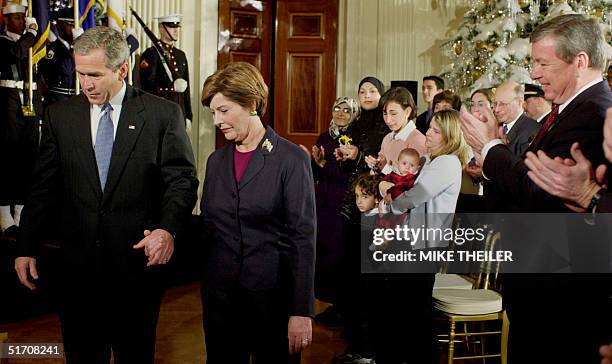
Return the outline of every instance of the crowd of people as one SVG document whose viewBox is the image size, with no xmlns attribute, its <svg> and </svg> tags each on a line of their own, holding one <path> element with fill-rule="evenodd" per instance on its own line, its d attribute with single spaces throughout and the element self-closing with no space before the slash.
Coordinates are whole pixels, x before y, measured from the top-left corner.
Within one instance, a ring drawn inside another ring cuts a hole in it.
<svg viewBox="0 0 612 364">
<path fill-rule="evenodd" d="M 432 313 L 433 273 L 362 274 L 362 251 L 387 248 L 362 244 L 363 223 L 386 212 L 399 216 L 393 223 L 407 223 L 413 215 L 442 214 L 450 220 L 455 212 L 583 212 L 593 217 L 588 225 L 568 227 L 568 239 L 578 239 L 581 229 L 597 229 L 598 214 L 612 211 L 612 194 L 606 190 L 612 153 L 612 91 L 601 75 L 608 61 L 598 23 L 582 15 L 560 15 L 537 27 L 532 34 L 532 79 L 542 86 L 506 80 L 494 89 L 475 90 L 467 108 L 437 75 L 423 77 L 422 91 L 428 109 L 419 114 L 412 94 L 401 86 L 386 90 L 383 81 L 371 76 L 363 78 L 357 88 L 358 100 L 343 95 L 333 102 L 329 127 L 312 146 L 296 146 L 262 123 L 268 104 L 268 88 L 256 67 L 244 62 L 230 63 L 205 79 L 201 100 L 228 143 L 208 157 L 201 204 L 201 244 L 205 244 L 202 293 L 207 363 L 300 363 L 300 353 L 312 344 L 312 318 L 326 325 L 343 325 L 347 350 L 332 363 L 438 363 Z M 55 217 L 62 244 L 60 316 L 66 356 L 68 363 L 107 363 L 113 355 L 115 362 L 154 363 L 155 335 L 167 264 L 197 200 L 196 165 L 185 127 L 192 115 L 188 97 L 176 97 L 175 84 L 149 85 L 169 101 L 127 85 L 129 47 L 122 33 L 101 25 L 71 39 L 68 27 L 63 34 L 71 46 L 82 93 L 73 97 L 71 81 L 51 88 L 63 99 L 45 104 L 39 143 L 37 127 L 24 113 L 23 51 L 31 46 L 38 26 L 24 18 L 24 8 L 11 4 L 2 10 L 8 19 L 7 34 L 0 36 L 0 46 L 13 50 L 1 66 L 0 101 L 11 116 L 2 128 L 3 148 L 31 148 L 17 164 L 32 171 L 30 182 L 3 178 L 0 188 L 0 222 L 5 235 L 19 225 L 15 269 L 20 281 L 29 289 L 36 289 L 38 252 L 47 219 Z M 511 323 L 509 362 L 570 362 L 593 363 L 611 356 L 612 326 L 612 275 L 596 274 L 504 274 L 502 292 Z M 183 53 L 171 48 L 179 22 L 172 16 L 160 24 L 160 33 L 177 71 L 188 72 Z M 153 83 L 152 71 L 164 75 L 162 55 L 152 49 L 140 63 L 144 84 Z M 314 297 L 332 305 L 315 317 Z M 425 241 L 421 247 L 440 247 L 441 241 Z M 504 239 L 520 238 L 520 232 L 509 232 Z"/>
<path fill-rule="evenodd" d="M 424 76 L 422 90 L 429 109 L 416 116 L 414 101 L 406 88 L 393 88 L 384 92 L 380 81 L 370 76 L 361 81 L 358 92 L 362 115 L 373 109 L 372 95 L 379 98 L 377 116 L 361 121 L 354 111 L 349 114 L 354 121 L 344 131 L 353 144 L 337 144 L 335 155 L 327 154 L 325 168 L 335 173 L 315 173 L 320 186 L 325 186 L 332 177 L 346 192 L 342 208 L 344 245 L 321 238 L 317 239 L 317 249 L 335 253 L 336 257 L 325 256 L 325 266 L 317 262 L 317 273 L 344 270 L 334 296 L 322 295 L 316 297 L 334 304 L 315 318 L 327 325 L 344 324 L 347 353 L 335 358 L 334 363 L 395 363 L 432 361 L 431 307 L 432 276 L 423 275 L 373 277 L 359 273 L 359 217 L 383 213 L 385 208 L 395 213 L 442 212 L 585 212 L 591 214 L 610 212 L 611 195 L 607 190 L 607 167 L 612 158 L 610 146 L 612 117 L 610 88 L 602 76 L 607 62 L 602 37 L 594 21 L 579 15 L 564 15 L 541 25 L 532 34 L 533 79 L 543 86 L 507 80 L 493 89 L 476 89 L 470 100 L 470 108 L 461 107 L 461 98 L 444 88 L 443 80 L 436 76 Z M 598 362 L 598 346 L 611 340 L 611 277 L 606 273 L 559 275 L 547 274 L 507 274 L 502 277 L 502 292 L 512 325 L 510 336 L 510 362 Z M 416 156 L 425 155 L 424 160 L 409 173 L 405 167 L 409 159 L 401 159 L 409 152 Z M 318 230 L 327 231 L 338 224 L 334 220 L 318 219 Z M 586 225 L 568 227 L 568 239 L 578 239 L 580 229 L 590 229 Z M 564 347 L 558 354 L 545 350 L 533 352 L 533 342 L 545 347 Z M 520 239 L 520 232 L 509 232 L 505 239 Z M 610 351 L 606 345 L 601 347 L 602 356 Z M 327 290 L 332 281 L 324 280 Z M 312 168 L 316 171 L 321 167 L 315 163 Z M 602 229 L 601 238 L 608 239 Z"/>
</svg>

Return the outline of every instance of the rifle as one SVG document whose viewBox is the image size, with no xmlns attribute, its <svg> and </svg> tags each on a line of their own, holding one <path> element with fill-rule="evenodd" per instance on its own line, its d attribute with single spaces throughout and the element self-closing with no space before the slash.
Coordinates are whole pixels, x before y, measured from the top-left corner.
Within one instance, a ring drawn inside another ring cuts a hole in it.
<svg viewBox="0 0 612 364">
<path fill-rule="evenodd" d="M 143 28 L 146 34 L 152 42 L 153 45 L 159 55 L 167 75 L 170 80 L 173 81 L 174 90 L 180 93 L 184 92 L 187 88 L 187 81 L 182 78 L 175 69 L 168 66 L 169 62 L 170 56 L 163 46 L 161 42 L 152 31 L 148 28 L 144 22 L 134 10 L 130 5 L 130 9 L 133 15 Z"/>
</svg>

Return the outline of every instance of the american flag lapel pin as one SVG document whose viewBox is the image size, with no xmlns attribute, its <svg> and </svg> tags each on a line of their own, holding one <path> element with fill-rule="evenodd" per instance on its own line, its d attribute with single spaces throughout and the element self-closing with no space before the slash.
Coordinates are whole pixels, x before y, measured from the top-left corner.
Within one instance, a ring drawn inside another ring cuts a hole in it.
<svg viewBox="0 0 612 364">
<path fill-rule="evenodd" d="M 128 124 L 128 128 L 131 130 L 135 130 L 136 126 L 135 128 L 135 125 L 130 124 L 129 126 Z"/>
</svg>

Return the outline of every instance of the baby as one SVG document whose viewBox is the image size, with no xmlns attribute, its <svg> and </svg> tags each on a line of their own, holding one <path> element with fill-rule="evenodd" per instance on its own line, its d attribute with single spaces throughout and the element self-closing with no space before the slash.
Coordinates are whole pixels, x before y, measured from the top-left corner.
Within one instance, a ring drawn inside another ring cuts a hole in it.
<svg viewBox="0 0 612 364">
<path fill-rule="evenodd" d="M 410 148 L 405 148 L 399 153 L 396 168 L 397 173 L 394 171 L 383 177 L 383 181 L 393 184 L 393 186 L 387 189 L 386 194 L 382 196 L 384 200 L 380 207 L 384 210 L 383 212 L 387 212 L 385 206 L 404 192 L 412 188 L 414 184 L 421 166 L 420 161 L 420 156 L 417 150 Z"/>
</svg>

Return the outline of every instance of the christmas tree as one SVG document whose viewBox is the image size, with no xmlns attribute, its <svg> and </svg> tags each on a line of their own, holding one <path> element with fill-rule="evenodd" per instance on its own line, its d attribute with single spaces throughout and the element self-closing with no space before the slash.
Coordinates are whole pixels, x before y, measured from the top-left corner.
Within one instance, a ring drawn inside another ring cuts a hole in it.
<svg viewBox="0 0 612 364">
<path fill-rule="evenodd" d="M 564 14 L 580 13 L 595 17 L 599 20 L 601 28 L 610 49 L 612 20 L 612 0 L 570 0 L 566 1 L 552 0 L 469 0 L 468 5 L 469 9 L 464 16 L 464 21 L 458 30 L 453 32 L 453 36 L 447 39 L 442 45 L 445 55 L 450 59 L 441 75 L 447 83 L 447 88 L 458 94 L 464 99 L 468 99 L 474 90 L 493 87 L 510 78 L 520 83 L 533 83 L 529 75 L 531 61 L 529 37 L 537 25 L 553 17 Z"/>
</svg>

